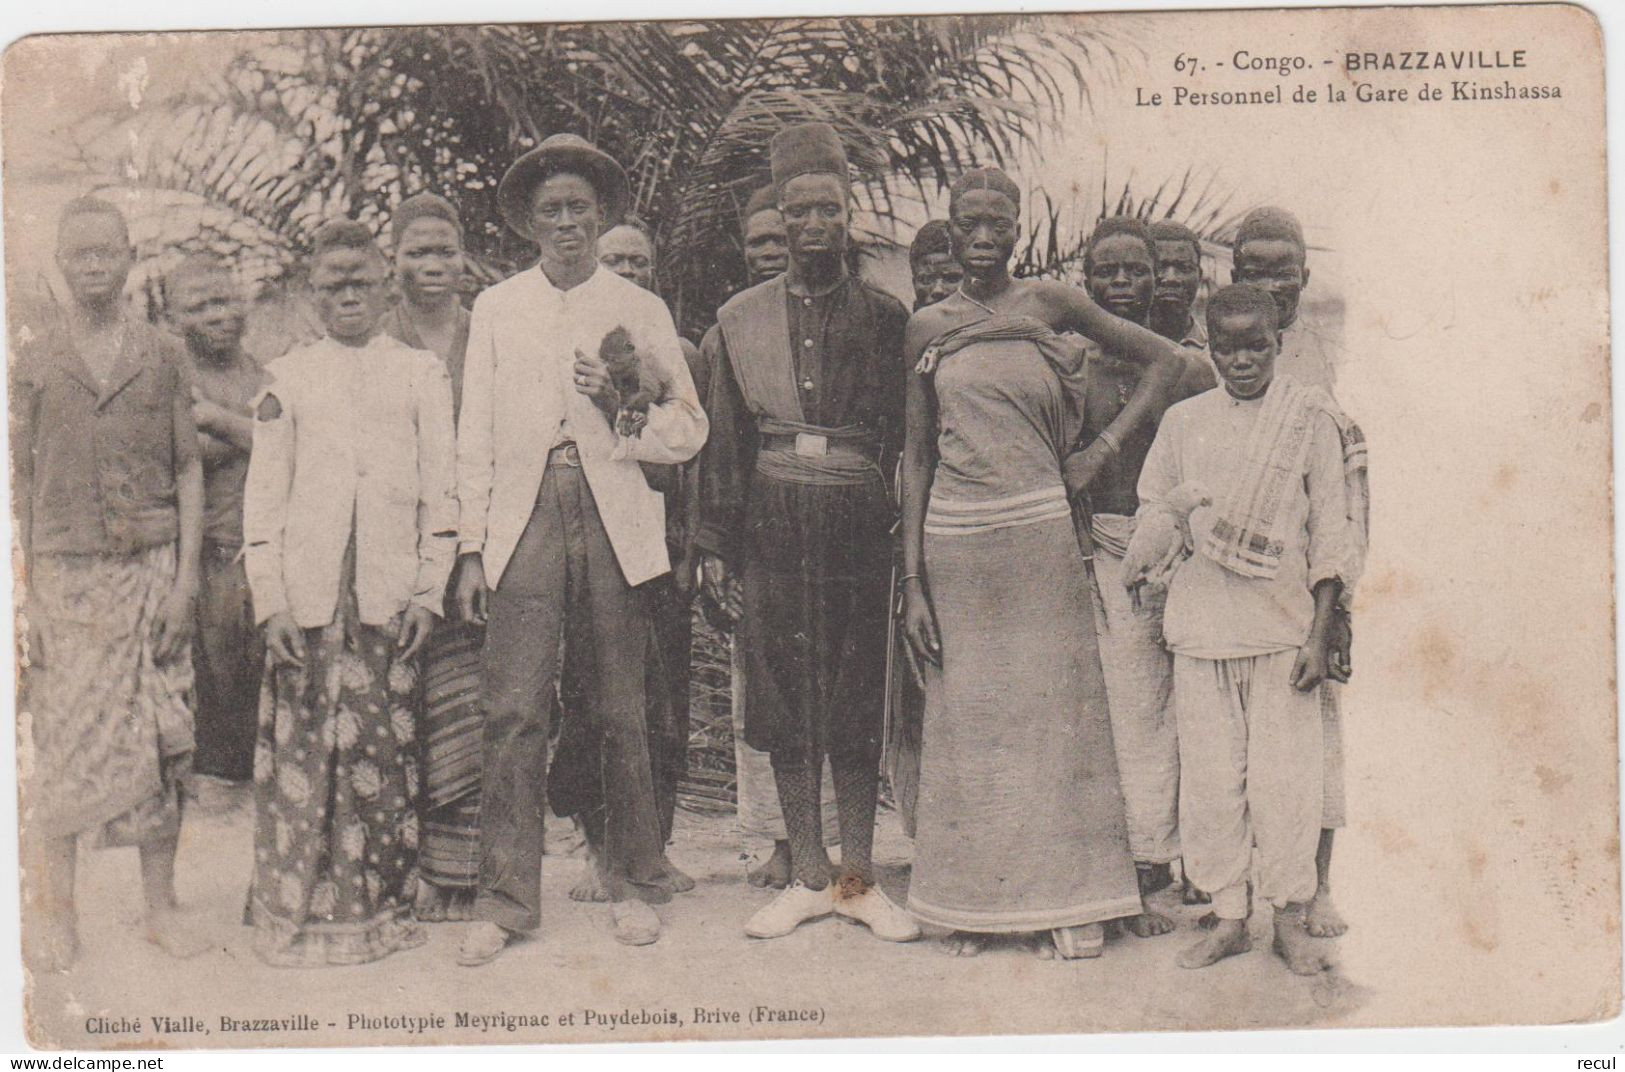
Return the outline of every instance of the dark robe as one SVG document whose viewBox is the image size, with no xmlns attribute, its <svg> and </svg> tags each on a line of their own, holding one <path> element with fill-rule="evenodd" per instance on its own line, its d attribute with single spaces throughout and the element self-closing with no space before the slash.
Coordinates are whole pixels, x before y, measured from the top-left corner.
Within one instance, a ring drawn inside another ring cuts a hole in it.
<svg viewBox="0 0 1625 1072">
<path fill-rule="evenodd" d="M 736 636 L 746 668 L 746 742 L 775 756 L 775 766 L 811 761 L 831 750 L 877 751 L 882 721 L 892 530 L 896 514 L 885 482 L 901 446 L 904 426 L 903 332 L 909 313 L 900 302 L 851 276 L 826 295 L 793 296 L 782 277 L 744 291 L 719 310 L 719 331 L 708 337 L 712 375 L 707 410 L 712 429 L 701 459 L 699 549 L 722 557 L 743 581 L 745 614 Z"/>
</svg>

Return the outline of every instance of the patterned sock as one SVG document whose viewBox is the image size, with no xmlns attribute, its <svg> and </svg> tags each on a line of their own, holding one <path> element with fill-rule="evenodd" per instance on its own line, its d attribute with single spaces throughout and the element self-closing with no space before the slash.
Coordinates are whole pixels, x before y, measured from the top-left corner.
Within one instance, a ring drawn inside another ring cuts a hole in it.
<svg viewBox="0 0 1625 1072">
<path fill-rule="evenodd" d="M 856 877 L 866 885 L 874 883 L 872 855 L 878 788 L 878 757 L 866 754 L 839 756 L 832 755 L 830 760 L 840 826 L 842 867 L 844 874 Z"/>
<path fill-rule="evenodd" d="M 798 769 L 773 768 L 790 847 L 793 878 L 813 889 L 824 889 L 830 880 L 825 864 L 827 857 L 822 844 L 821 831 L 822 827 L 819 789 L 820 767 L 808 764 Z"/>
</svg>

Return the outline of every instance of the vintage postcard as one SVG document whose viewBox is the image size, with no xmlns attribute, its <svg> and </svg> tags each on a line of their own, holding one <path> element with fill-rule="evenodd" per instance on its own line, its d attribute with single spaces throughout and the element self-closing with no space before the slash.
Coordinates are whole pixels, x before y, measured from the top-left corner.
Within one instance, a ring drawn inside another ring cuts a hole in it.
<svg viewBox="0 0 1625 1072">
<path fill-rule="evenodd" d="M 25 1023 L 36 1048 L 199 1049 L 1556 1024 L 1616 1017 L 1621 985 L 1607 220 L 1602 30 L 1582 6 L 1540 5 L 546 23 L 29 36 L 8 46 L 0 89 Z"/>
</svg>

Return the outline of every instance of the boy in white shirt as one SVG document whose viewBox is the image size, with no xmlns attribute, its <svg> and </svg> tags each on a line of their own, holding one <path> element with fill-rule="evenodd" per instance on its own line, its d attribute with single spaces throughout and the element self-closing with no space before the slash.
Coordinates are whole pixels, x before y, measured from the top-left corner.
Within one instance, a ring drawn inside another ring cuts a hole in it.
<svg viewBox="0 0 1625 1072">
<path fill-rule="evenodd" d="M 1169 526 L 1145 523 L 1154 512 L 1176 510 L 1194 486 L 1206 492 L 1188 518 L 1189 544 L 1194 553 L 1173 571 L 1164 617 L 1164 636 L 1175 657 L 1174 689 L 1181 771 L 1180 825 L 1187 870 L 1195 884 L 1212 895 L 1217 926 L 1179 956 L 1182 967 L 1201 968 L 1248 949 L 1249 877 L 1256 857 L 1259 897 L 1274 907 L 1274 948 L 1294 973 L 1313 974 L 1328 966 L 1326 945 L 1305 930 L 1305 914 L 1317 888 L 1315 862 L 1322 802 L 1322 723 L 1317 689 L 1329 675 L 1332 617 L 1341 588 L 1357 569 L 1344 480 L 1344 458 L 1335 410 L 1325 392 L 1273 374 L 1278 348 L 1276 305 L 1264 289 L 1239 284 L 1217 292 L 1207 307 L 1209 338 L 1222 385 L 1168 409 L 1139 478 L 1140 520 L 1125 572 L 1132 586 L 1161 555 L 1140 540 Z"/>
</svg>

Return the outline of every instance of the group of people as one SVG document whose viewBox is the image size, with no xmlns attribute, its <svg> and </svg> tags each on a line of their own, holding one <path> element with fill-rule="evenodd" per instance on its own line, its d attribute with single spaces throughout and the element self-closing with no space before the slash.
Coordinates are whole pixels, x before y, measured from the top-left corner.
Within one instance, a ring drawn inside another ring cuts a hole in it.
<svg viewBox="0 0 1625 1072">
<path fill-rule="evenodd" d="M 1274 910 L 1274 949 L 1294 972 L 1319 972 L 1343 923 L 1330 899 L 1331 834 L 1343 821 L 1339 685 L 1350 673 L 1349 597 L 1365 556 L 1364 440 L 1333 400 L 1332 350 L 1297 314 L 1309 267 L 1301 227 L 1279 208 L 1254 211 L 1234 239 L 1234 276 L 1196 320 L 1201 240 L 1179 224 L 1110 217 L 1087 240 L 1084 287 L 1010 276 L 1021 194 L 1001 170 L 971 169 L 952 186 L 948 218 L 922 226 L 912 245 L 913 311 L 853 272 L 847 152 L 831 126 L 788 126 L 768 146 L 772 177 L 739 214 L 749 286 L 724 304 L 698 347 L 681 337 L 653 285 L 654 235 L 633 215 L 623 168 L 578 136 L 553 135 L 512 165 L 497 192 L 504 222 L 537 247 L 537 262 L 462 305 L 463 224 L 453 203 L 427 192 L 396 206 L 387 256 L 365 224 L 337 218 L 316 231 L 306 271 L 323 335 L 262 366 L 243 351 L 244 311 L 226 261 L 192 255 L 164 279 L 170 333 L 129 313 L 121 293 L 134 259 L 125 219 L 108 201 L 78 198 L 61 215 L 56 260 L 71 294 L 60 316 L 19 338 L 12 374 L 12 451 L 26 596 L 25 703 L 33 752 L 24 795 L 32 955 L 45 967 L 74 959 L 73 862 L 81 835 L 140 846 L 148 938 L 178 957 L 208 946 L 176 904 L 173 877 L 184 785 L 193 770 L 254 783 L 254 860 L 245 913 L 258 955 L 273 965 L 359 964 L 423 942 L 426 923 L 466 922 L 457 960 L 480 966 L 540 926 L 544 810 L 575 819 L 588 849 L 574 898 L 605 903 L 614 939 L 635 946 L 659 939 L 659 906 L 695 887 L 667 853 L 686 750 L 693 600 L 730 634 L 740 827 L 774 846 L 748 880 L 780 891 L 742 923 L 749 937 L 768 940 L 834 914 L 898 943 L 944 927 L 949 952 L 970 956 L 997 934 L 1027 934 L 1045 957 L 1095 957 L 1118 928 L 1146 938 L 1175 929 L 1145 899 L 1174 883 L 1213 912 L 1179 963 L 1198 968 L 1247 949 L 1254 895 Z M 878 885 L 872 852 L 883 755 L 915 846 L 905 905 Z"/>
</svg>

